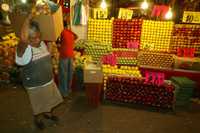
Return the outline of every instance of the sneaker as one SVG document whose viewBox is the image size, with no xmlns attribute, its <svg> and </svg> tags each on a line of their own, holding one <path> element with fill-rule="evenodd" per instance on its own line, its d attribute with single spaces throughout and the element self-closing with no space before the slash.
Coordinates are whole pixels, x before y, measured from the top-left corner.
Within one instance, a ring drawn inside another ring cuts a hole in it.
<svg viewBox="0 0 200 133">
<path fill-rule="evenodd" d="M 44 114 L 44 118 L 51 120 L 55 122 L 58 122 L 59 120 L 59 118 L 57 116 L 53 115 L 50 116 L 46 114 Z"/>
<path fill-rule="evenodd" d="M 39 128 L 41 130 L 45 129 L 45 124 L 40 120 L 35 120 L 34 122 L 38 129 Z"/>
</svg>

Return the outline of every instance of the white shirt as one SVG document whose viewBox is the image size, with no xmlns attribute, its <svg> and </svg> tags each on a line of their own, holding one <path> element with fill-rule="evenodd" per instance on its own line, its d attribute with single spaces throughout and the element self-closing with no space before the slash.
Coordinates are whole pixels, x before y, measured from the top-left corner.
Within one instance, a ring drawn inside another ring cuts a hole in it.
<svg viewBox="0 0 200 133">
<path fill-rule="evenodd" d="M 40 58 L 48 55 L 49 53 L 47 48 L 44 42 L 42 41 L 41 40 L 40 47 L 37 48 L 33 47 L 32 48 L 29 44 L 25 51 L 22 57 L 19 57 L 16 52 L 15 60 L 18 65 L 22 66 L 27 65 L 31 60 L 35 61 L 34 60 L 40 59 Z"/>
<path fill-rule="evenodd" d="M 31 60 L 35 60 L 40 59 L 40 58 L 48 55 L 49 53 L 47 48 L 44 42 L 42 41 L 41 40 L 40 47 L 36 48 L 34 47 L 30 47 L 32 46 L 28 45 L 22 57 L 17 56 L 17 54 L 16 52 L 15 60 L 18 65 L 23 66 L 28 64 Z M 53 82 L 53 78 L 51 81 L 41 86 L 39 87 L 41 87 L 51 84 Z M 25 88 L 28 89 L 33 89 L 38 87 L 28 87 L 30 88 Z"/>
</svg>

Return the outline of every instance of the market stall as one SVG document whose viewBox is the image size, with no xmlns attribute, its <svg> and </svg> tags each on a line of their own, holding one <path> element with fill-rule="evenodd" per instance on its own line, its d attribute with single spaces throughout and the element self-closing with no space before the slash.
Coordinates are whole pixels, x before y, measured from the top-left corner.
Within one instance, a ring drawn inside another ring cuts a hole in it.
<svg viewBox="0 0 200 133">
<path fill-rule="evenodd" d="M 101 0 L 103 1 L 74 0 L 72 1 L 61 1 L 61 6 L 55 5 L 49 8 L 46 3 L 42 8 L 34 7 L 30 12 L 36 15 L 35 20 L 39 22 L 43 34 L 42 38 L 47 41 L 52 50 L 52 57 L 55 76 L 58 72 L 58 53 L 56 44 L 54 43 L 63 29 L 62 15 L 70 12 L 70 23 L 73 29 L 80 37 L 76 44 L 75 48 L 76 52 L 74 65 L 76 76 L 75 83 L 78 83 L 77 88 L 82 89 L 84 81 L 87 94 L 92 104 L 98 104 L 103 93 L 104 100 L 116 101 L 120 102 L 142 104 L 156 107 L 167 108 L 173 108 L 177 100 L 182 103 L 179 93 L 182 93 L 178 90 L 183 86 L 181 80 L 188 81 L 189 90 L 186 101 L 190 101 L 191 98 L 195 96 L 200 97 L 200 41 L 199 37 L 200 31 L 200 22 L 199 13 L 200 9 L 196 7 L 187 11 L 187 7 L 182 8 L 178 6 L 179 13 L 174 12 L 178 2 L 171 1 L 169 2 L 164 1 L 160 3 L 153 1 L 128 1 L 129 5 L 121 0 L 113 1 Z M 16 20 L 21 20 L 28 14 L 24 14 L 24 10 L 20 10 L 15 7 L 11 20 L 19 23 L 12 23 L 17 35 L 21 24 Z M 7 59 L 11 60 L 3 43 L 0 47 L 5 58 L 1 58 L 5 65 L 10 63 Z M 14 55 L 14 47 L 11 46 L 9 54 Z M 87 29 L 87 35 L 85 29 L 80 33 L 81 26 Z M 67 10 L 62 11 L 61 9 L 67 8 Z M 180 16 L 174 16 L 176 13 Z M 184 96 L 188 93 L 185 91 Z M 178 77 L 186 77 L 183 79 Z M 87 13 L 88 9 L 91 12 Z M 19 15 L 21 18 L 17 18 Z"/>
<path fill-rule="evenodd" d="M 199 48 L 200 44 L 198 36 L 200 33 L 199 21 L 190 21 L 185 22 L 184 17 L 191 17 L 194 13 L 198 14 L 199 9 L 197 7 L 192 13 L 185 15 L 185 11 L 179 8 L 182 12 L 183 19 L 174 21 L 175 17 L 171 7 L 173 3 L 161 3 L 165 6 L 160 6 L 159 3 L 152 3 L 148 7 L 148 1 L 141 3 L 141 12 L 137 14 L 134 14 L 135 9 L 137 9 L 138 3 L 125 8 L 118 7 L 118 14 L 110 17 L 110 14 L 117 14 L 117 12 L 113 13 L 112 7 L 91 9 L 92 13 L 88 22 L 88 37 L 83 46 L 77 45 L 77 47 L 81 47 L 85 50 L 84 54 L 91 56 L 92 60 L 97 64 L 101 64 L 103 75 L 104 73 L 102 92 L 104 95 L 105 100 L 124 102 L 149 105 L 158 107 L 171 108 L 175 105 L 181 105 L 175 100 L 179 101 L 183 98 L 178 97 L 180 92 L 172 79 L 173 76 L 182 77 L 186 77 L 185 81 L 192 84 L 189 92 L 187 101 L 190 101 L 191 98 L 195 96 L 199 97 L 200 88 L 199 83 L 200 72 L 199 69 L 200 62 L 199 53 Z M 181 18 L 181 16 L 177 16 L 176 17 Z M 97 72 L 94 70 L 93 74 Z M 84 65 L 87 67 L 87 63 Z M 181 83 L 180 86 L 184 86 Z"/>
</svg>

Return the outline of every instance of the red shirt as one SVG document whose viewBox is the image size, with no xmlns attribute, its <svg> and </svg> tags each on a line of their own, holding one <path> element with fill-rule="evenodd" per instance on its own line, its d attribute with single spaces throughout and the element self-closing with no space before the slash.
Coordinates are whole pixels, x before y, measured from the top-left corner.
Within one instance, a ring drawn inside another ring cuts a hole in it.
<svg viewBox="0 0 200 133">
<path fill-rule="evenodd" d="M 73 49 L 74 47 L 75 36 L 73 32 L 67 29 L 64 29 L 62 33 L 61 34 L 62 41 L 61 42 L 61 47 L 59 49 L 60 54 L 60 58 L 63 58 L 74 57 Z"/>
</svg>

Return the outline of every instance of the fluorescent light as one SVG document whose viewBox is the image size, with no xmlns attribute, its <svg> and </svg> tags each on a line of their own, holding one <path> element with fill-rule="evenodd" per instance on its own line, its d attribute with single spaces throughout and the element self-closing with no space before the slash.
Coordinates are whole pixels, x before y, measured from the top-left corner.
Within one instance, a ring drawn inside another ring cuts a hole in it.
<svg viewBox="0 0 200 133">
<path fill-rule="evenodd" d="M 146 0 L 144 0 L 144 1 L 141 6 L 141 8 L 145 10 L 148 9 L 149 6 Z"/>
<path fill-rule="evenodd" d="M 26 3 L 28 1 L 26 0 L 21 0 L 22 3 Z"/>
<path fill-rule="evenodd" d="M 165 16 L 166 19 L 172 19 L 173 15 L 171 8 L 169 8 L 169 9 Z"/>
<path fill-rule="evenodd" d="M 101 5 L 100 5 L 102 9 L 106 9 L 107 8 L 107 4 L 106 4 L 105 0 L 102 0 L 102 1 Z"/>
</svg>

